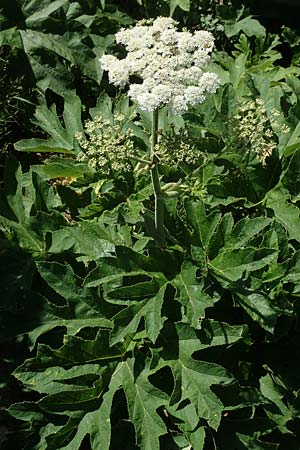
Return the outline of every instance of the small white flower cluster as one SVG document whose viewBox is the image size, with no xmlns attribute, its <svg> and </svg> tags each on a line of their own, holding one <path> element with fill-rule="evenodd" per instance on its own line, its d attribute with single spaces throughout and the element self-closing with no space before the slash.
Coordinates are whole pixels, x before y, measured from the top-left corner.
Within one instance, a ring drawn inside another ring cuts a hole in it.
<svg viewBox="0 0 300 450">
<path fill-rule="evenodd" d="M 270 117 L 268 117 L 262 98 L 245 102 L 240 106 L 239 113 L 234 118 L 236 122 L 234 129 L 234 133 L 238 138 L 239 143 L 249 152 L 250 150 L 254 152 L 257 158 L 262 164 L 264 167 L 266 164 L 266 159 L 270 156 L 277 145 L 276 136 L 273 130 L 278 130 L 278 117 L 280 114 L 276 109 L 272 109 Z M 284 134 L 289 132 L 290 130 L 287 125 L 283 125 L 279 131 Z"/>
<path fill-rule="evenodd" d="M 82 150 L 77 156 L 77 160 L 83 162 L 87 162 L 89 166 L 95 169 L 101 170 L 103 174 L 109 174 L 113 170 L 132 171 L 131 159 L 136 154 L 132 138 L 133 132 L 129 129 L 125 131 L 123 129 L 124 116 L 118 115 L 114 117 L 114 123 L 104 119 L 100 116 L 95 117 L 94 120 L 90 120 L 85 123 L 85 133 L 80 132 L 76 133 L 75 137 L 79 143 Z"/>
<path fill-rule="evenodd" d="M 121 60 L 111 55 L 105 55 L 101 57 L 102 69 L 109 71 L 109 81 L 117 86 L 123 87 L 130 82 L 129 76 L 138 76 L 142 83 L 132 83 L 127 94 L 144 110 L 152 111 L 167 104 L 173 113 L 180 114 L 187 111 L 189 105 L 194 106 L 204 101 L 206 93 L 214 93 L 218 87 L 219 81 L 217 75 L 203 70 L 208 64 L 210 59 L 210 54 L 214 46 L 214 39 L 212 33 L 205 31 L 197 31 L 193 34 L 187 31 L 177 31 L 176 23 L 171 17 L 159 17 L 154 20 L 141 22 L 131 29 L 123 29 L 116 34 L 116 42 L 124 45 L 127 51 L 127 57 Z"/>
</svg>

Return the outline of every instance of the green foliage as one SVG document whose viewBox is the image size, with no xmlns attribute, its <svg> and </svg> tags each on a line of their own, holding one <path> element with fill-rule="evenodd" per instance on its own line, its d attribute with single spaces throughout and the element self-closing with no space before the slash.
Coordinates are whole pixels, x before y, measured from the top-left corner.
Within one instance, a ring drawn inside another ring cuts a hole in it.
<svg viewBox="0 0 300 450">
<path fill-rule="evenodd" d="M 29 63 L 39 89 L 44 92 L 49 88 L 59 94 L 63 94 L 68 90 L 74 90 L 75 68 L 84 76 L 97 82 L 101 82 L 102 74 L 98 58 L 113 41 L 112 33 L 116 32 L 116 27 L 132 24 L 132 19 L 124 13 L 119 12 L 115 6 L 106 11 L 98 8 L 95 2 L 75 2 L 67 0 L 57 0 L 53 2 L 49 0 L 45 1 L 18 2 L 14 6 L 17 10 L 17 14 L 22 17 L 22 24 L 20 28 L 14 25 L 14 21 L 11 12 L 13 5 L 7 7 L 4 11 L 9 18 L 5 23 L 5 27 L 0 33 L 0 44 L 22 49 Z M 94 33 L 99 27 L 103 30 L 102 36 Z"/>
<path fill-rule="evenodd" d="M 0 192 L 0 335 L 2 350 L 0 383 L 4 394 L 0 422 L 5 434 L 0 439 L 2 450 L 118 450 L 246 450 L 299 450 L 300 390 L 299 331 L 300 229 L 299 202 L 300 133 L 299 120 L 300 88 L 295 60 L 290 67 L 280 66 L 279 37 L 272 35 L 236 1 L 233 5 L 216 5 L 211 2 L 179 1 L 135 2 L 49 0 L 6 3 L 1 14 L 0 44 L 18 48 L 29 63 L 40 95 L 34 121 L 37 131 L 28 138 L 15 136 L 17 156 L 8 156 Z M 189 26 L 205 16 L 208 22 L 217 19 L 219 49 L 215 52 L 211 70 L 219 74 L 221 85 L 217 93 L 182 117 L 171 117 L 165 109 L 161 109 L 159 127 L 162 134 L 185 135 L 199 153 L 199 160 L 174 165 L 160 160 L 161 183 L 164 187 L 166 246 L 159 246 L 155 239 L 153 196 L 147 160 L 152 117 L 131 104 L 126 96 L 110 91 L 96 60 L 107 49 L 117 52 L 112 33 L 146 14 L 171 14 Z M 114 171 L 108 175 L 75 158 L 80 150 L 74 134 L 83 130 L 85 119 L 100 116 L 111 122 L 122 113 L 124 130 L 129 130 L 141 160 L 133 172 Z M 263 103 L 276 147 L 263 166 L 236 131 L 236 118 L 243 104 L 258 99 Z M 275 109 L 278 113 L 276 127 L 272 120 Z M 287 134 L 282 133 L 282 127 L 290 127 Z"/>
<path fill-rule="evenodd" d="M 29 86 L 20 67 L 21 58 L 20 53 L 7 47 L 0 46 L 0 68 L 1 72 L 0 83 L 0 147 L 0 153 L 4 156 L 11 148 L 15 142 L 15 138 L 22 130 L 25 138 L 31 136 L 31 132 L 30 119 L 34 110 L 34 102 L 33 104 L 34 95 L 33 91 Z M 25 132 L 23 131 L 25 127 Z"/>
<path fill-rule="evenodd" d="M 79 98 L 74 94 L 65 94 L 63 117 L 65 127 L 62 126 L 54 104 L 49 110 L 46 105 L 37 106 L 35 114 L 37 123 L 41 128 L 51 136 L 48 140 L 38 139 L 29 139 L 17 142 L 15 146 L 16 150 L 26 152 L 49 152 L 64 153 L 66 154 L 74 152 L 75 140 L 75 133 L 82 131 L 81 114 L 81 103 Z"/>
</svg>

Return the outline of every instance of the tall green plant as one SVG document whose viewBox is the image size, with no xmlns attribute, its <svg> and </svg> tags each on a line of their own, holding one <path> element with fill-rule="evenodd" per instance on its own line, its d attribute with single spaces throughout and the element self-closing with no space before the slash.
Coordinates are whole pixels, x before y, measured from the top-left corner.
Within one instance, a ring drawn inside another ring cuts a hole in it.
<svg viewBox="0 0 300 450">
<path fill-rule="evenodd" d="M 145 25 L 139 25 L 132 29 L 119 31 L 116 36 L 117 42 L 125 45 L 128 53 L 121 66 L 119 60 L 115 56 L 106 55 L 101 58 L 103 68 L 109 71 L 110 81 L 118 86 L 128 84 L 130 75 L 141 77 L 141 84 L 131 84 L 128 92 L 130 97 L 135 100 L 142 110 L 153 111 L 152 124 L 151 151 L 150 150 L 151 177 L 153 186 L 155 202 L 155 229 L 158 241 L 164 244 L 164 199 L 160 184 L 158 167 L 159 159 L 157 154 L 159 109 L 167 103 L 174 114 L 181 113 L 187 110 L 189 104 L 194 105 L 203 101 L 207 92 L 215 92 L 218 84 L 218 79 L 213 73 L 203 72 L 203 67 L 207 66 L 209 59 L 209 54 L 213 47 L 213 37 L 210 33 L 203 31 L 198 31 L 194 35 L 177 31 L 175 21 L 170 18 L 158 17 L 157 19 L 148 21 Z"/>
</svg>

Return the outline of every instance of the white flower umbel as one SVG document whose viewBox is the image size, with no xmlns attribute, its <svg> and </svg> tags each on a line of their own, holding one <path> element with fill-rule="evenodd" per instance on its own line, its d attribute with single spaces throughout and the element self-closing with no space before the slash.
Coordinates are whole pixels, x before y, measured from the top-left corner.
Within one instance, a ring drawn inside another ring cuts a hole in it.
<svg viewBox="0 0 300 450">
<path fill-rule="evenodd" d="M 130 29 L 123 29 L 116 34 L 116 42 L 124 45 L 127 51 L 127 56 L 121 60 L 111 55 L 105 55 L 101 57 L 102 68 L 108 71 L 110 82 L 117 86 L 124 87 L 128 83 L 131 75 L 139 78 L 140 83 L 130 84 L 128 94 L 139 106 L 142 110 L 153 111 L 164 105 L 168 105 L 173 113 L 178 114 L 186 112 L 189 106 L 194 106 L 204 101 L 206 93 L 214 93 L 219 85 L 218 77 L 212 73 L 204 71 L 210 60 L 210 55 L 214 45 L 214 39 L 211 33 L 206 31 L 197 31 L 193 34 L 187 31 L 178 31 L 176 27 L 177 23 L 171 17 L 159 17 L 154 20 L 143 22 Z"/>
</svg>

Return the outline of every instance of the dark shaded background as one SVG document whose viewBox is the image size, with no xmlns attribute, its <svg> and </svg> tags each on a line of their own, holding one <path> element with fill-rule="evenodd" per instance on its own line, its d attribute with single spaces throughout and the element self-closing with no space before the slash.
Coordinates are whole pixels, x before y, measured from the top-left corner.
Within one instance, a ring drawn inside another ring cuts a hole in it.
<svg viewBox="0 0 300 450">
<path fill-rule="evenodd" d="M 290 27 L 295 28 L 300 28 L 300 0 L 248 0 L 248 4 L 253 14 L 260 16 L 260 20 L 270 31 L 274 32 L 278 32 L 283 24 Z"/>
</svg>

